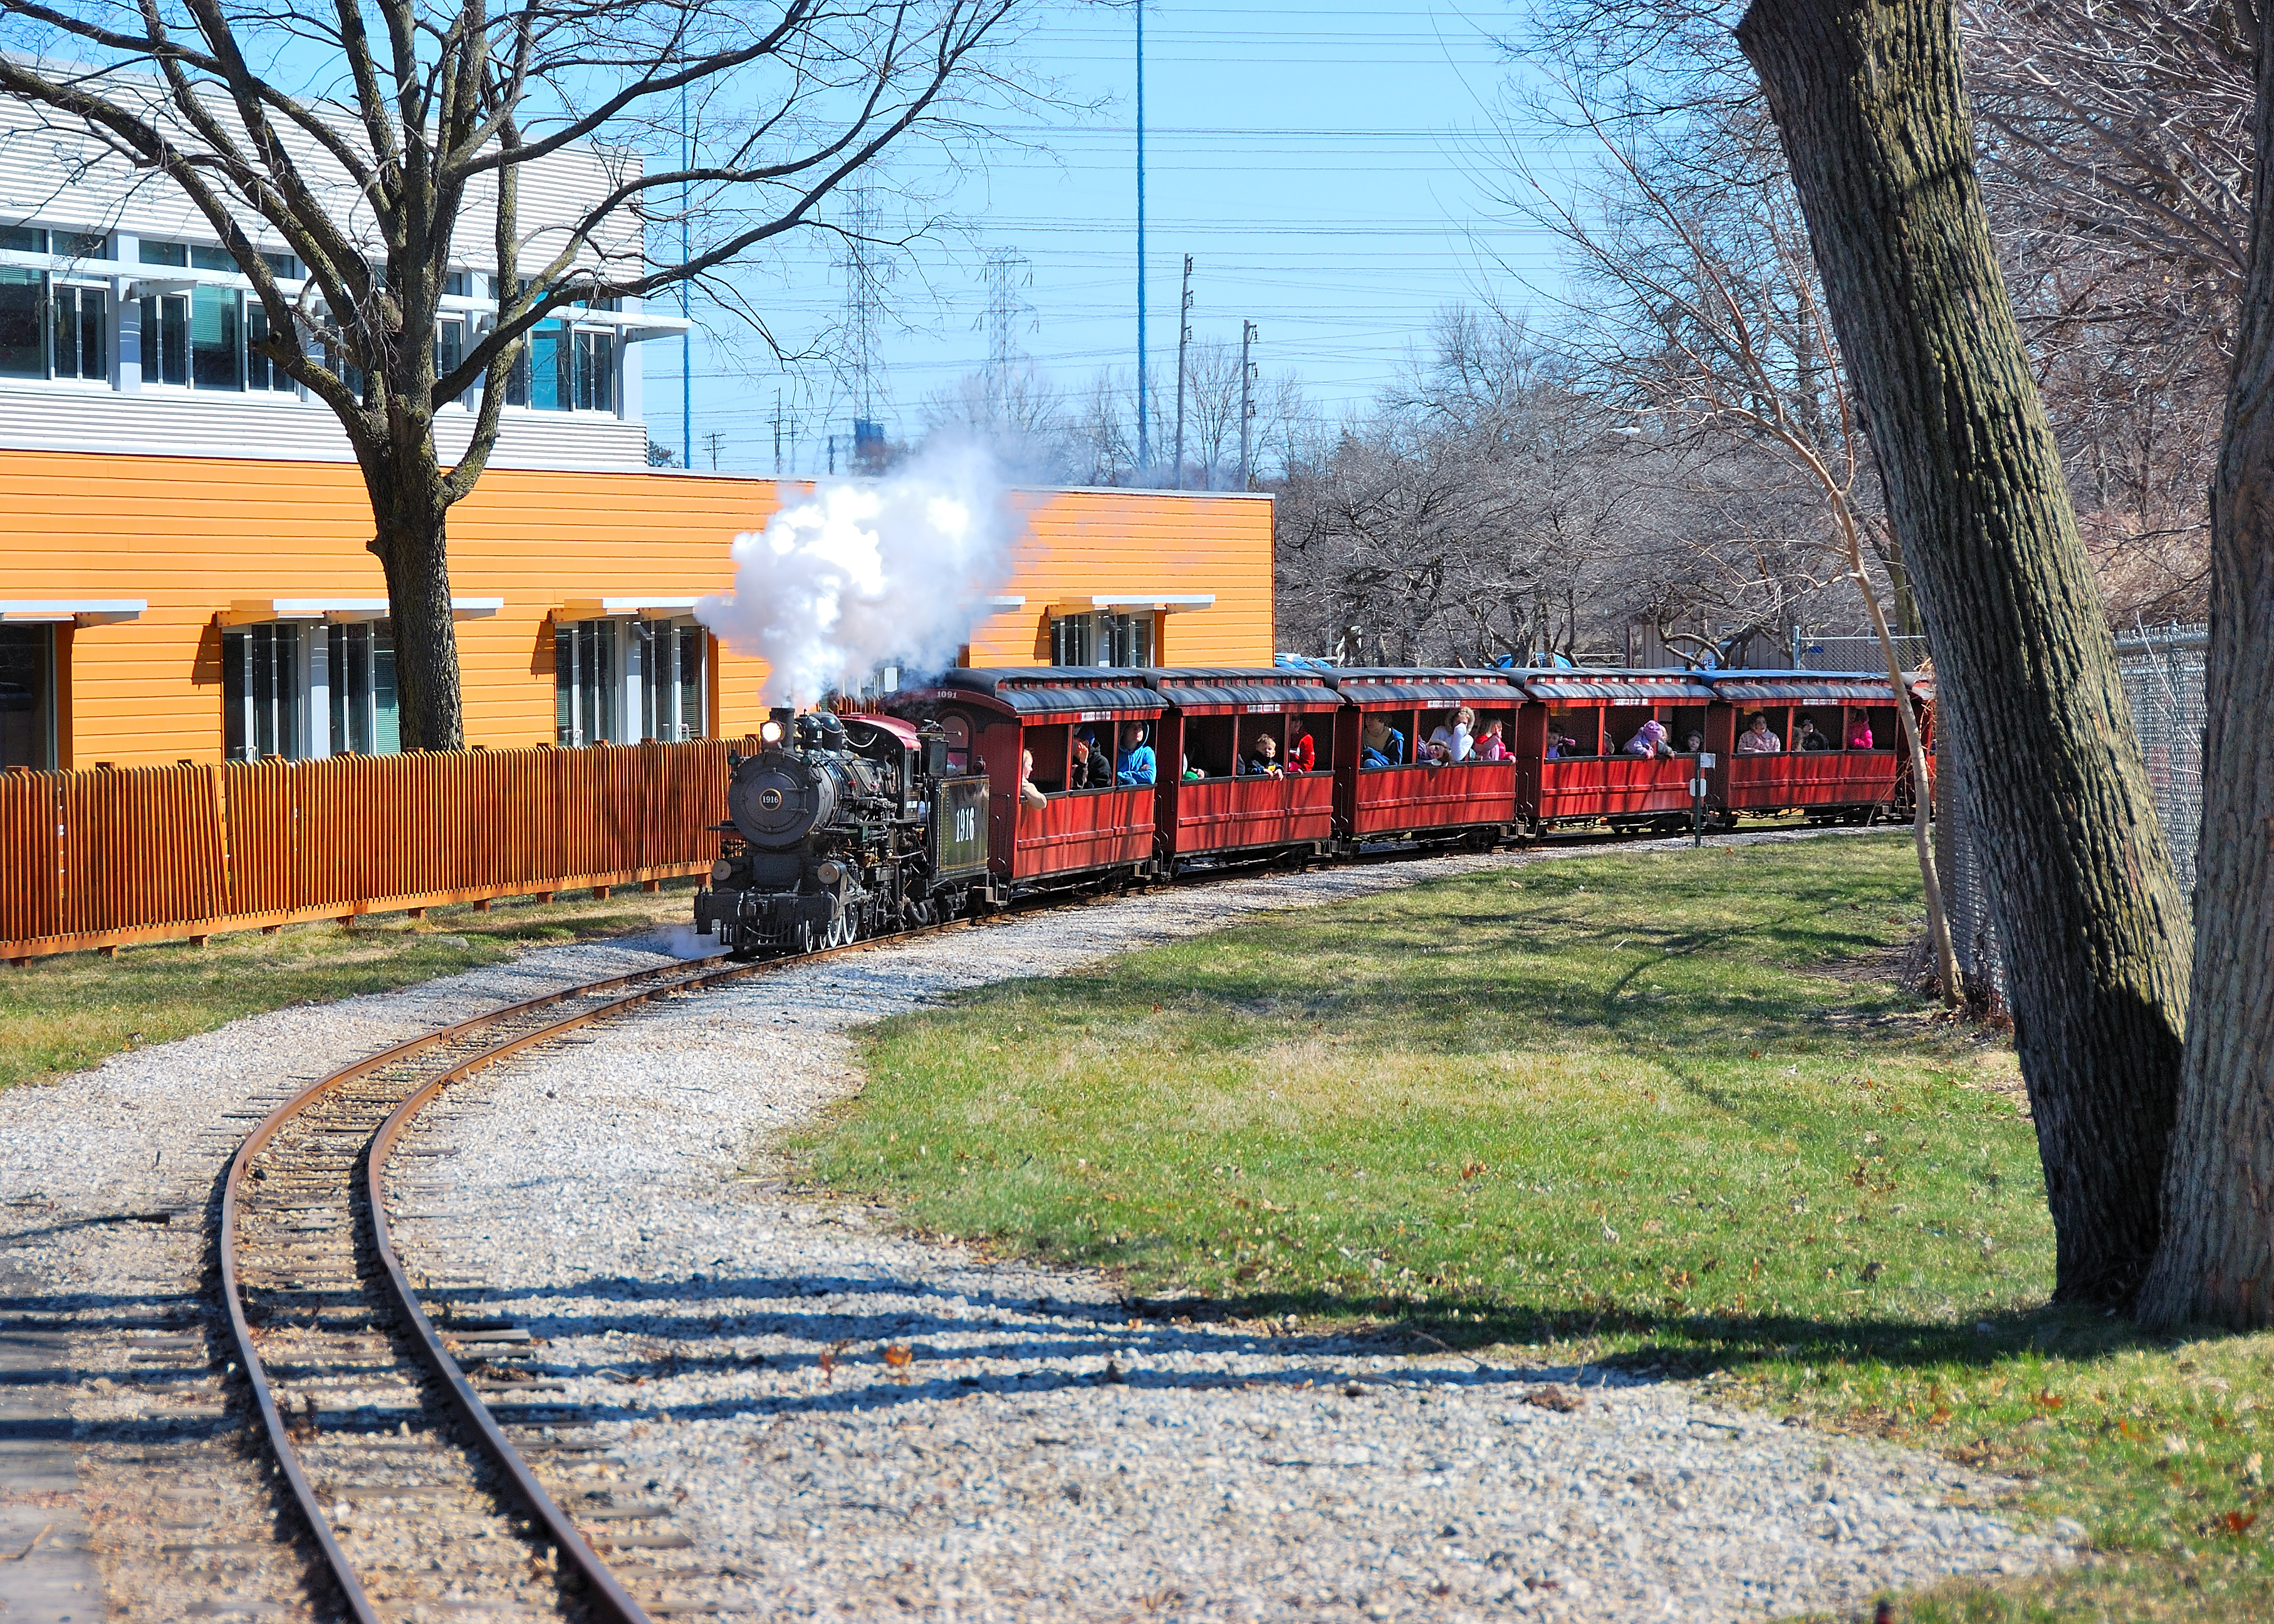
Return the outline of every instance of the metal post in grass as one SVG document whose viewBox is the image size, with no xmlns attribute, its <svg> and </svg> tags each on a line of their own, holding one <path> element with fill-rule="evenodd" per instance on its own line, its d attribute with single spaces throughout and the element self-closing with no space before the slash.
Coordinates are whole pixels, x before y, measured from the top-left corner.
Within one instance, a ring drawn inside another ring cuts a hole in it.
<svg viewBox="0 0 2274 1624">
<path fill-rule="evenodd" d="M 1715 763 L 1715 756 L 1710 753 L 1701 753 L 1696 759 L 1690 787 L 1693 801 L 1693 848 L 1701 847 L 1707 784 L 1706 774 Z"/>
</svg>

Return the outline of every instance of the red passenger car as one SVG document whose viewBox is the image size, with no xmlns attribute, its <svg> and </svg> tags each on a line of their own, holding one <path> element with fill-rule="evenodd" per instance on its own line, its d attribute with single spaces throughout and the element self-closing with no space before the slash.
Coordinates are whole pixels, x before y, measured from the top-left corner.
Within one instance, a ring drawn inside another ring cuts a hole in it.
<svg viewBox="0 0 2274 1624">
<path fill-rule="evenodd" d="M 1515 746 L 1525 703 L 1519 673 L 1494 670 L 1455 669 L 1344 669 L 1323 673 L 1344 701 L 1336 730 L 1337 832 L 1353 842 L 1412 840 L 1487 846 L 1517 832 Z M 1468 754 L 1458 763 L 1434 758 L 1431 741 L 1456 735 L 1463 710 L 1470 712 Z"/>
<path fill-rule="evenodd" d="M 1709 775 L 1711 803 L 1729 816 L 1772 815 L 1798 809 L 1818 823 L 1863 823 L 1894 814 L 1909 782 L 1893 688 L 1886 679 L 1855 673 L 1734 672 L 1704 674 L 1728 715 L 1733 740 Z"/>
<path fill-rule="evenodd" d="M 1574 669 L 1526 673 L 1524 692 L 1538 703 L 1525 710 L 1517 740 L 1517 815 L 1535 832 L 1552 826 L 1603 820 L 1620 830 L 1658 824 L 1685 828 L 1694 814 L 1690 786 L 1699 751 L 1727 751 L 1728 740 L 1716 740 L 1713 691 L 1688 673 L 1598 671 Z M 1628 748 L 1653 720 L 1664 733 L 1664 746 L 1632 754 Z"/>
<path fill-rule="evenodd" d="M 1302 847 L 1321 852 L 1333 837 L 1337 717 L 1342 700 L 1324 677 L 1314 671 L 1276 669 L 1160 669 L 1145 674 L 1167 711 L 1160 721 L 1156 851 L 1171 874 L 1193 861 Z"/>
<path fill-rule="evenodd" d="M 1067 883 L 1090 871 L 1148 872 L 1154 857 L 1156 831 L 1155 783 L 1121 784 L 1113 768 L 1123 729 L 1135 727 L 1141 744 L 1151 749 L 1163 703 L 1138 671 L 1087 667 L 1039 667 L 1019 669 L 950 669 L 933 688 L 905 695 L 893 705 L 937 718 L 947 744 L 951 771 L 965 760 L 987 772 L 990 786 L 990 867 L 999 880 L 1018 890 Z M 1032 754 L 1031 793 L 1022 787 L 1022 763 Z"/>
</svg>

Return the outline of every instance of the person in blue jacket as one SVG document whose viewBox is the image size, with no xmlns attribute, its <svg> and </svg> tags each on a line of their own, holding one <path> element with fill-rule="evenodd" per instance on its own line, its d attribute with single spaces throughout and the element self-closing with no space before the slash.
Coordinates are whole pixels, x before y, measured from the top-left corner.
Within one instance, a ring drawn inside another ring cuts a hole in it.
<svg viewBox="0 0 2274 1624">
<path fill-rule="evenodd" d="M 1154 750 L 1145 741 L 1145 729 L 1142 724 L 1133 722 L 1124 725 L 1120 735 L 1120 747 L 1116 763 L 1116 779 L 1122 786 L 1151 785 L 1156 781 L 1156 758 Z"/>
</svg>

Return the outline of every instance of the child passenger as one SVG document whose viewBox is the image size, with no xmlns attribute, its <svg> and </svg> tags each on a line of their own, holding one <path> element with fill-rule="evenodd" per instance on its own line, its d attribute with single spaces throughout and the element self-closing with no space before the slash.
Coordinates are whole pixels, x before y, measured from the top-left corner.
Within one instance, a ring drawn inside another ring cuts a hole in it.
<svg viewBox="0 0 2274 1624">
<path fill-rule="evenodd" d="M 1270 734 L 1260 734 L 1254 742 L 1254 753 L 1248 760 L 1247 770 L 1251 776 L 1281 776 L 1283 771 L 1277 757 L 1277 743 Z"/>
<path fill-rule="evenodd" d="M 1474 745 L 1474 757 L 1481 761 L 1496 762 L 1506 759 L 1509 754 L 1503 737 L 1504 722 L 1496 718 L 1486 723 Z"/>
</svg>

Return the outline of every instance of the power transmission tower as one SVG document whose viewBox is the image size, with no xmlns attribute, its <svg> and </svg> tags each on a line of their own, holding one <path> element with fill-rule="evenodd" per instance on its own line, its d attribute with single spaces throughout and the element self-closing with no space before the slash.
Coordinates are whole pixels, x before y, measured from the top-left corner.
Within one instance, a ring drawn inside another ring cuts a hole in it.
<svg viewBox="0 0 2274 1624">
<path fill-rule="evenodd" d="M 1252 387 L 1258 369 L 1249 359 L 1251 347 L 1258 339 L 1258 327 L 1252 320 L 1244 320 L 1241 357 L 1241 380 L 1242 389 L 1240 428 L 1239 489 L 1246 491 L 1252 488 L 1252 426 L 1255 413 Z"/>
<path fill-rule="evenodd" d="M 845 274 L 844 353 L 840 370 L 853 405 L 853 471 L 876 471 L 863 462 L 881 460 L 885 440 L 877 415 L 881 367 L 877 352 L 882 320 L 884 267 L 877 259 L 874 245 L 877 215 L 874 197 L 867 188 L 848 192 L 848 210 L 844 229 L 844 254 L 837 263 Z"/>
<path fill-rule="evenodd" d="M 1186 408 L 1186 351 L 1192 335 L 1190 318 L 1193 304 L 1192 280 L 1194 262 L 1192 254 L 1186 254 L 1184 260 L 1177 374 L 1177 391 L 1174 448 L 1175 457 L 1175 489 L 1184 489 Z"/>
<path fill-rule="evenodd" d="M 990 249 L 984 260 L 990 299 L 984 319 L 987 334 L 986 407 L 990 425 L 1002 425 L 1008 413 L 1012 372 L 1018 352 L 1014 339 L 1016 327 L 1030 309 L 1018 290 L 1032 282 L 1030 262 L 1013 247 Z"/>
</svg>

